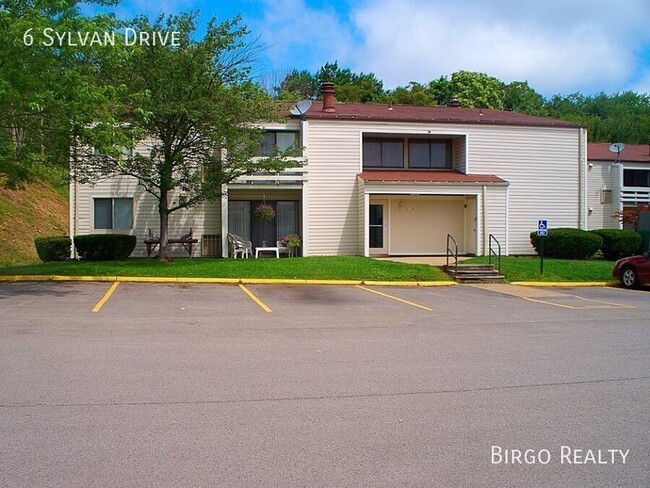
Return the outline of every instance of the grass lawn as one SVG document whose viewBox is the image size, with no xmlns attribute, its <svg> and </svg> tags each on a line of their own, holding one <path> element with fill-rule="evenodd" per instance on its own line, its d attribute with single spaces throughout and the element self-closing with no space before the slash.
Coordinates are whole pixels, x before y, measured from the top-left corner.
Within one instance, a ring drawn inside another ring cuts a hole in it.
<svg viewBox="0 0 650 488">
<path fill-rule="evenodd" d="M 565 282 L 602 282 L 613 281 L 612 271 L 615 262 L 598 260 L 571 260 L 544 258 L 544 274 L 540 275 L 540 259 L 536 257 L 502 257 L 502 267 L 501 271 L 508 281 L 539 281 L 550 282 L 554 281 Z M 462 264 L 481 263 L 487 263 L 487 257 L 478 257 L 463 261 Z"/>
<path fill-rule="evenodd" d="M 306 279 L 368 280 L 379 281 L 452 281 L 440 268 L 426 265 L 401 263 L 361 257 L 325 257 L 244 259 L 176 258 L 169 264 L 145 258 L 111 262 L 58 262 L 0 268 L 0 275 L 51 275 L 74 276 L 129 276 L 162 277 L 219 278 Z"/>
</svg>

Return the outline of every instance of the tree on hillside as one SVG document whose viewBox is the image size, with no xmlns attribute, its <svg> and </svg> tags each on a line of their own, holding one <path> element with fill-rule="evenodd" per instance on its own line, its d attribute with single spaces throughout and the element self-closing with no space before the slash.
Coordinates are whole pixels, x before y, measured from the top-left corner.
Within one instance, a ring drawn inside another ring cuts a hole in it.
<svg viewBox="0 0 650 488">
<path fill-rule="evenodd" d="M 591 96 L 587 96 L 577 93 L 564 96 L 558 95 L 551 98 L 547 105 L 550 114 L 554 117 L 576 121 L 587 125 L 590 141 L 599 142 L 615 142 L 619 141 L 634 144 L 650 144 L 650 96 L 629 91 L 610 95 L 602 93 Z"/>
<path fill-rule="evenodd" d="M 451 85 L 454 96 L 458 98 L 461 106 L 471 108 L 484 108 L 503 109 L 503 101 L 505 93 L 505 87 L 504 83 L 496 78 L 483 73 L 464 71 L 459 71 L 452 74 L 451 79 Z"/>
<path fill-rule="evenodd" d="M 282 100 L 295 101 L 306 99 L 315 99 L 320 93 L 320 88 L 318 80 L 315 75 L 306 70 L 299 71 L 294 69 L 286 75 L 277 88 L 278 99 Z"/>
<path fill-rule="evenodd" d="M 343 69 L 339 67 L 338 62 L 324 64 L 314 75 L 306 70 L 292 70 L 281 83 L 278 90 L 278 98 L 282 100 L 289 100 L 294 101 L 307 98 L 314 99 L 321 97 L 321 82 L 333 82 L 336 86 L 336 100 L 342 102 L 359 102 L 363 103 L 382 102 L 387 100 L 383 84 L 373 73 L 355 73 L 347 68 Z"/>
<path fill-rule="evenodd" d="M 167 259 L 166 246 L 170 213 L 208 201 L 214 201 L 220 197 L 222 184 L 230 182 L 242 175 L 261 170 L 279 171 L 289 164 L 278 154 L 265 159 L 253 160 L 260 146 L 263 131 L 254 127 L 257 122 L 277 119 L 275 105 L 262 90 L 250 80 L 250 54 L 255 47 L 245 42 L 248 31 L 236 19 L 218 24 L 214 19 L 208 23 L 204 38 L 194 41 L 196 13 L 158 18 L 154 23 L 141 16 L 132 23 L 136 31 L 177 31 L 181 33 L 179 46 L 134 46 L 130 55 L 110 72 L 126 89 L 125 105 L 131 109 L 115 132 L 131 129 L 132 145 L 137 148 L 147 146 L 147 151 L 123 154 L 114 151 L 115 141 L 109 139 L 105 147 L 98 141 L 96 146 L 106 154 L 82 158 L 76 177 L 86 180 L 119 175 L 135 176 L 142 188 L 157 199 L 160 222 L 160 259 Z"/>
<path fill-rule="evenodd" d="M 543 96 L 530 87 L 527 82 L 514 81 L 506 85 L 503 100 L 503 108 L 512 111 L 531 115 L 542 116 L 547 115 L 548 111 L 545 105 L 546 102 Z"/>
<path fill-rule="evenodd" d="M 97 46 L 73 46 L 66 42 L 48 46 L 42 31 L 47 28 L 55 32 L 78 32 L 111 31 L 120 25 L 112 16 L 83 17 L 78 10 L 79 1 L 33 0 L 3 0 L 0 12 L 0 142 L 0 185 L 16 186 L 31 178 L 39 166 L 46 165 L 67 168 L 72 134 L 76 132 L 79 139 L 96 134 L 101 130 L 101 125 L 88 126 L 89 121 L 107 121 L 113 117 L 113 96 L 116 90 L 105 85 L 99 73 L 100 59 L 115 55 L 115 48 L 108 49 Z M 92 3 L 107 5 L 117 2 L 108 0 L 98 0 Z"/>
</svg>

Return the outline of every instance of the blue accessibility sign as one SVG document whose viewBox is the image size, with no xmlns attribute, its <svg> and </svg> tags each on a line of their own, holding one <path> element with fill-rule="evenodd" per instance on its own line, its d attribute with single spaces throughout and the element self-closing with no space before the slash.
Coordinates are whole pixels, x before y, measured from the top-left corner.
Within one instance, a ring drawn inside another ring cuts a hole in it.
<svg viewBox="0 0 650 488">
<path fill-rule="evenodd" d="M 547 235 L 548 229 L 548 220 L 544 219 L 540 219 L 539 221 L 538 219 L 537 230 L 537 235 L 541 237 L 543 237 Z"/>
</svg>

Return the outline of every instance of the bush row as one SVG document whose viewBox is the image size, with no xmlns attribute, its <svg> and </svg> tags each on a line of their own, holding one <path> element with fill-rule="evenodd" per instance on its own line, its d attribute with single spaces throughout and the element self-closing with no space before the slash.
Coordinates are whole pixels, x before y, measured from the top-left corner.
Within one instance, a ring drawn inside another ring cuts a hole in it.
<svg viewBox="0 0 650 488">
<path fill-rule="evenodd" d="M 75 246 L 79 258 L 83 260 L 94 261 L 119 260 L 128 258 L 133 251 L 137 241 L 136 236 L 117 234 L 91 234 L 89 235 L 78 235 L 74 237 Z M 39 257 L 43 262 L 54 261 L 64 261 L 70 258 L 72 242 L 70 238 L 63 236 L 55 236 L 51 237 L 40 237 L 35 239 L 35 245 Z"/>
<path fill-rule="evenodd" d="M 614 229 L 603 229 L 588 231 L 572 228 L 557 228 L 549 230 L 544 242 L 544 254 L 548 257 L 567 259 L 587 259 L 595 255 L 598 251 L 602 252 L 604 258 L 608 260 L 615 260 L 636 254 L 639 250 L 641 243 L 641 235 L 637 231 Z M 535 231 L 530 236 L 531 242 L 538 255 L 540 254 L 540 239 Z"/>
</svg>

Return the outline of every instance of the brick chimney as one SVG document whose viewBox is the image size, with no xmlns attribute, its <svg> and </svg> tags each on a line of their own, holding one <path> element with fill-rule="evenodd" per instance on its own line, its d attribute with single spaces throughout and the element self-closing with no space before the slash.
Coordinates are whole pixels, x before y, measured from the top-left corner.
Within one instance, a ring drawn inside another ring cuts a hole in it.
<svg viewBox="0 0 650 488">
<path fill-rule="evenodd" d="M 335 84 L 331 82 L 322 82 L 321 89 L 323 101 L 323 106 L 322 111 L 331 113 L 335 112 L 334 101 L 335 88 Z"/>
</svg>

